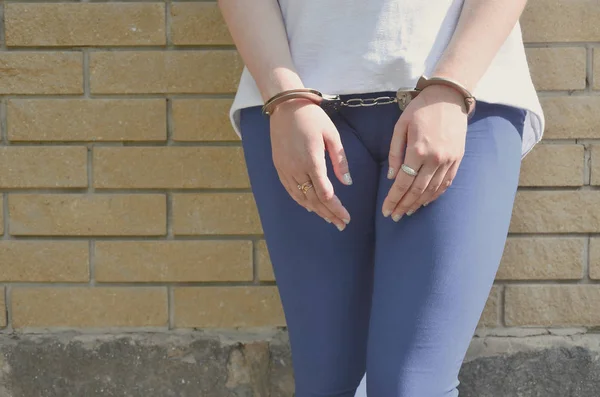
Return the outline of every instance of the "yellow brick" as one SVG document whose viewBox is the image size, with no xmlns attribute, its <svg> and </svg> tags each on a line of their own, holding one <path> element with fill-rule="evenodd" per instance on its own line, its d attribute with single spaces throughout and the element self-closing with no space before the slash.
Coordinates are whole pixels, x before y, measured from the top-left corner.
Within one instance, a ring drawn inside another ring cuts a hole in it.
<svg viewBox="0 0 600 397">
<path fill-rule="evenodd" d="M 166 101 L 162 99 L 138 99 L 132 100 L 110 99 L 16 99 L 7 101 L 8 137 L 10 141 L 166 141 Z"/>
<path fill-rule="evenodd" d="M 529 0 L 521 18 L 524 40 L 528 42 L 567 42 L 600 41 L 600 27 L 597 23 L 600 19 L 600 3 L 596 0 Z"/>
<path fill-rule="evenodd" d="M 258 276 L 260 281 L 275 281 L 273 269 L 269 254 L 265 240 L 261 240 L 256 243 L 256 251 L 258 272 Z"/>
<path fill-rule="evenodd" d="M 173 2 L 171 8 L 171 35 L 173 43 L 177 45 L 226 45 L 233 44 L 231 37 L 216 3 L 208 2 Z"/>
<path fill-rule="evenodd" d="M 571 48 L 531 48 L 527 49 L 527 56 L 532 77 L 535 86 L 537 90 L 571 90 L 584 89 L 586 85 L 586 49 L 582 47 L 575 47 Z"/>
<path fill-rule="evenodd" d="M 0 52 L 0 94 L 83 94 L 83 58 L 80 52 L 5 52 Z"/>
<path fill-rule="evenodd" d="M 104 282 L 192 282 L 215 281 L 249 281 L 253 280 L 252 259 L 252 243 L 248 241 L 138 241 L 103 242 L 98 241 L 95 245 L 95 277 L 97 281 Z"/>
<path fill-rule="evenodd" d="M 164 3 L 60 3 L 50 4 L 28 3 L 6 3 L 4 14 L 7 46 L 95 46 L 162 45 L 166 44 Z"/>
<path fill-rule="evenodd" d="M 262 228 L 252 193 L 217 193 L 187 194 L 173 194 L 173 231 L 177 235 L 228 234 L 262 234 Z"/>
<path fill-rule="evenodd" d="M 93 195 L 79 194 L 10 194 L 9 199 L 10 234 L 17 235 L 58 236 L 63 235 L 79 236 L 140 235 L 156 236 L 166 234 L 166 197 L 161 194 L 123 194 L 107 195 L 97 194 Z"/>
<path fill-rule="evenodd" d="M 86 282 L 90 280 L 89 267 L 88 242 L 84 241 L 55 242 L 39 241 L 22 241 L 6 240 L 0 242 L 0 281 L 5 282 Z"/>
<path fill-rule="evenodd" d="M 595 144 L 591 146 L 591 185 L 600 185 L 600 145 Z"/>
<path fill-rule="evenodd" d="M 239 138 L 233 129 L 229 117 L 229 110 L 232 104 L 231 99 L 175 99 L 172 104 L 173 120 L 173 139 L 176 141 L 239 141 Z"/>
<path fill-rule="evenodd" d="M 600 238 L 596 237 L 590 238 L 589 257 L 589 277 L 593 279 L 600 279 Z"/>
<path fill-rule="evenodd" d="M 203 328 L 260 327 L 284 326 L 285 322 L 278 292 L 276 287 L 243 287 L 179 287 L 174 289 L 174 310 L 175 326 L 180 328 L 199 327 Z"/>
<path fill-rule="evenodd" d="M 0 188 L 53 188 L 76 187 L 87 187 L 87 147 L 68 146 L 62 147 L 58 146 L 50 147 L 18 147 L 13 146 L 0 148 Z"/>
<path fill-rule="evenodd" d="M 94 187 L 99 188 L 249 188 L 249 183 L 244 160 L 242 147 L 130 147 L 124 148 L 104 147 L 94 149 L 93 169 L 94 173 Z"/>
<path fill-rule="evenodd" d="M 499 326 L 499 311 L 501 286 L 494 285 L 492 288 L 479 322 L 478 327 L 495 327 Z"/>
<path fill-rule="evenodd" d="M 236 51 L 232 50 L 208 50 L 204 51 L 134 51 L 94 52 L 90 54 L 91 90 L 94 94 L 135 93 L 232 93 L 236 91 L 243 64 Z"/>
<path fill-rule="evenodd" d="M 600 138 L 600 103 L 600 96 L 563 96 L 559 97 L 540 97 L 546 120 L 546 128 L 544 134 L 545 138 L 558 139 L 591 138 Z"/>
<path fill-rule="evenodd" d="M 600 199 L 600 192 L 596 191 L 522 191 L 517 193 L 512 217 L 510 231 L 514 233 L 583 233 L 600 232 L 600 207 L 598 203 Z"/>
<path fill-rule="evenodd" d="M 581 279 L 583 275 L 584 255 L 584 239 L 580 238 L 528 238 L 512 237 L 507 240 L 500 268 L 496 276 L 496 280 L 526 280 Z"/>
<path fill-rule="evenodd" d="M 584 170 L 584 147 L 581 145 L 569 144 L 540 144 L 523 160 L 520 182 L 520 186 L 579 186 L 583 185 Z"/>
<path fill-rule="evenodd" d="M 13 328 L 79 327 L 88 328 L 127 327 L 166 326 L 168 322 L 167 303 L 167 289 L 162 287 L 138 287 L 134 288 L 102 287 L 13 287 L 11 297 Z"/>
<path fill-rule="evenodd" d="M 600 285 L 536 285 L 534 286 L 507 286 L 505 294 L 505 318 L 507 326 L 600 326 L 600 310 L 598 310 L 598 302 L 600 298 Z"/>
</svg>

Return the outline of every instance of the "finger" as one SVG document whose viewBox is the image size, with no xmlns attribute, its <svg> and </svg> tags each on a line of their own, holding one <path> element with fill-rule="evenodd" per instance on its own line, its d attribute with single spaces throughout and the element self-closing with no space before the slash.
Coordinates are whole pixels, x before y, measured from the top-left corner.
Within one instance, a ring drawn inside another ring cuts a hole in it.
<svg viewBox="0 0 600 397">
<path fill-rule="evenodd" d="M 310 174 L 314 186 L 315 192 L 319 200 L 325 207 L 345 224 L 350 223 L 350 216 L 347 210 L 343 206 L 338 197 L 334 193 L 333 187 L 329 179 L 326 174 L 317 170 L 317 172 Z"/>
<path fill-rule="evenodd" d="M 402 170 L 399 171 L 387 196 L 384 201 L 382 208 L 383 215 L 386 217 L 392 214 L 392 213 L 404 195 L 410 188 L 415 178 Z M 409 149 L 406 154 L 405 164 L 417 172 L 421 168 L 423 160 L 421 156 L 416 155 L 414 149 Z"/>
<path fill-rule="evenodd" d="M 352 185 L 352 180 L 347 159 L 345 153 L 338 131 L 334 131 L 324 135 L 325 145 L 331 161 L 335 175 L 344 185 Z"/>
<path fill-rule="evenodd" d="M 284 173 L 277 169 L 278 174 L 281 182 L 287 192 L 291 197 L 295 201 L 300 205 L 308 209 L 307 207 L 309 203 L 304 195 L 298 187 L 298 184 L 294 178 L 286 176 Z"/>
<path fill-rule="evenodd" d="M 400 117 L 391 140 L 388 158 L 389 167 L 387 174 L 387 179 L 393 179 L 397 176 L 404 159 L 404 155 L 406 148 L 406 141 L 408 126 L 402 117 Z"/>
<path fill-rule="evenodd" d="M 435 195 L 440 188 L 443 182 L 445 177 L 449 170 L 452 163 L 446 164 L 440 166 L 436 171 L 425 191 L 421 197 L 416 204 L 420 206 L 427 206 L 431 202 L 435 200 Z M 410 209 L 415 211 L 414 206 Z"/>
<path fill-rule="evenodd" d="M 341 231 L 345 230 L 346 225 L 343 221 L 334 214 L 320 201 L 314 188 L 311 188 L 306 194 L 307 199 L 311 203 L 311 207 L 316 209 L 314 211 L 326 221 L 333 224 Z"/>
<path fill-rule="evenodd" d="M 425 191 L 437 169 L 438 169 L 438 165 L 430 162 L 422 166 L 410 187 L 406 192 L 392 212 L 392 219 L 397 222 L 405 213 L 410 216 L 420 205 L 415 205 L 419 200 Z"/>
<path fill-rule="evenodd" d="M 348 212 L 344 207 L 334 192 L 333 186 L 327 175 L 327 168 L 325 160 L 323 157 L 315 159 L 314 168 L 309 174 L 315 188 L 315 191 L 320 201 L 337 217 L 347 224 L 350 222 L 350 216 Z"/>
<path fill-rule="evenodd" d="M 460 163 L 460 161 L 456 161 L 450 168 L 447 173 L 444 177 L 443 181 L 430 202 L 435 200 L 439 198 L 442 194 L 446 192 L 449 187 L 451 186 L 453 181 L 456 176 Z"/>
<path fill-rule="evenodd" d="M 319 216 L 329 223 L 334 223 L 336 226 L 344 223 L 340 219 L 336 218 L 334 214 L 333 214 L 325 207 L 321 203 L 314 192 L 314 184 L 309 176 L 305 174 L 306 175 L 292 177 L 292 180 L 295 185 L 300 186 L 304 183 L 308 181 L 313 185 L 304 193 L 299 187 L 298 190 L 302 196 L 306 208 L 314 212 Z"/>
</svg>

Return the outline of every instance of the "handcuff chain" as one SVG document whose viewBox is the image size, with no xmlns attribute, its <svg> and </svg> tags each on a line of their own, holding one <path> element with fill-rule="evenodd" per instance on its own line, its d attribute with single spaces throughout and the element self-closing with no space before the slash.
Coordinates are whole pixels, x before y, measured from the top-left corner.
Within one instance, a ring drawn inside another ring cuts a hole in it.
<svg viewBox="0 0 600 397">
<path fill-rule="evenodd" d="M 385 105 L 395 103 L 397 102 L 397 97 L 384 96 L 383 97 L 369 98 L 351 98 L 341 102 L 339 105 L 353 108 L 354 107 L 367 107 L 379 105 Z"/>
</svg>

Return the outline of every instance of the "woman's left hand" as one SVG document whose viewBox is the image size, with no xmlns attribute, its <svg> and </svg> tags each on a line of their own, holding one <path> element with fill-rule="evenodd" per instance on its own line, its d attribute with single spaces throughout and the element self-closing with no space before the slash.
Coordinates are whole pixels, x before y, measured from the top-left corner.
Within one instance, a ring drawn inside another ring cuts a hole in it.
<svg viewBox="0 0 600 397">
<path fill-rule="evenodd" d="M 411 215 L 422 205 L 426 205 L 440 196 L 452 183 L 464 154 L 467 126 L 467 117 L 465 113 L 464 97 L 453 88 L 441 85 L 432 85 L 427 87 L 412 100 L 401 115 L 396 125 L 390 145 L 388 178 L 395 180 L 383 204 L 382 211 L 385 217 L 392 215 L 393 220 L 397 222 L 404 214 Z M 400 169 L 403 163 L 419 173 L 415 176 L 412 176 Z"/>
</svg>

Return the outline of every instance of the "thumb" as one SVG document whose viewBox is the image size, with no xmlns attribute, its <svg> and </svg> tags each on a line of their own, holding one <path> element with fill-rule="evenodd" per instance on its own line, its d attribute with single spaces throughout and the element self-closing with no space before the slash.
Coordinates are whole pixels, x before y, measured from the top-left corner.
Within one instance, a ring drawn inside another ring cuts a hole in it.
<svg viewBox="0 0 600 397">
<path fill-rule="evenodd" d="M 345 185 L 352 185 L 352 180 L 350 173 L 348 163 L 340 137 L 339 133 L 335 131 L 324 135 L 325 146 L 331 160 L 336 177 Z"/>
<path fill-rule="evenodd" d="M 402 164 L 406 145 L 408 125 L 401 116 L 397 123 L 391 140 L 388 158 L 389 167 L 387 175 L 387 179 L 395 179 L 396 175 Z"/>
</svg>

